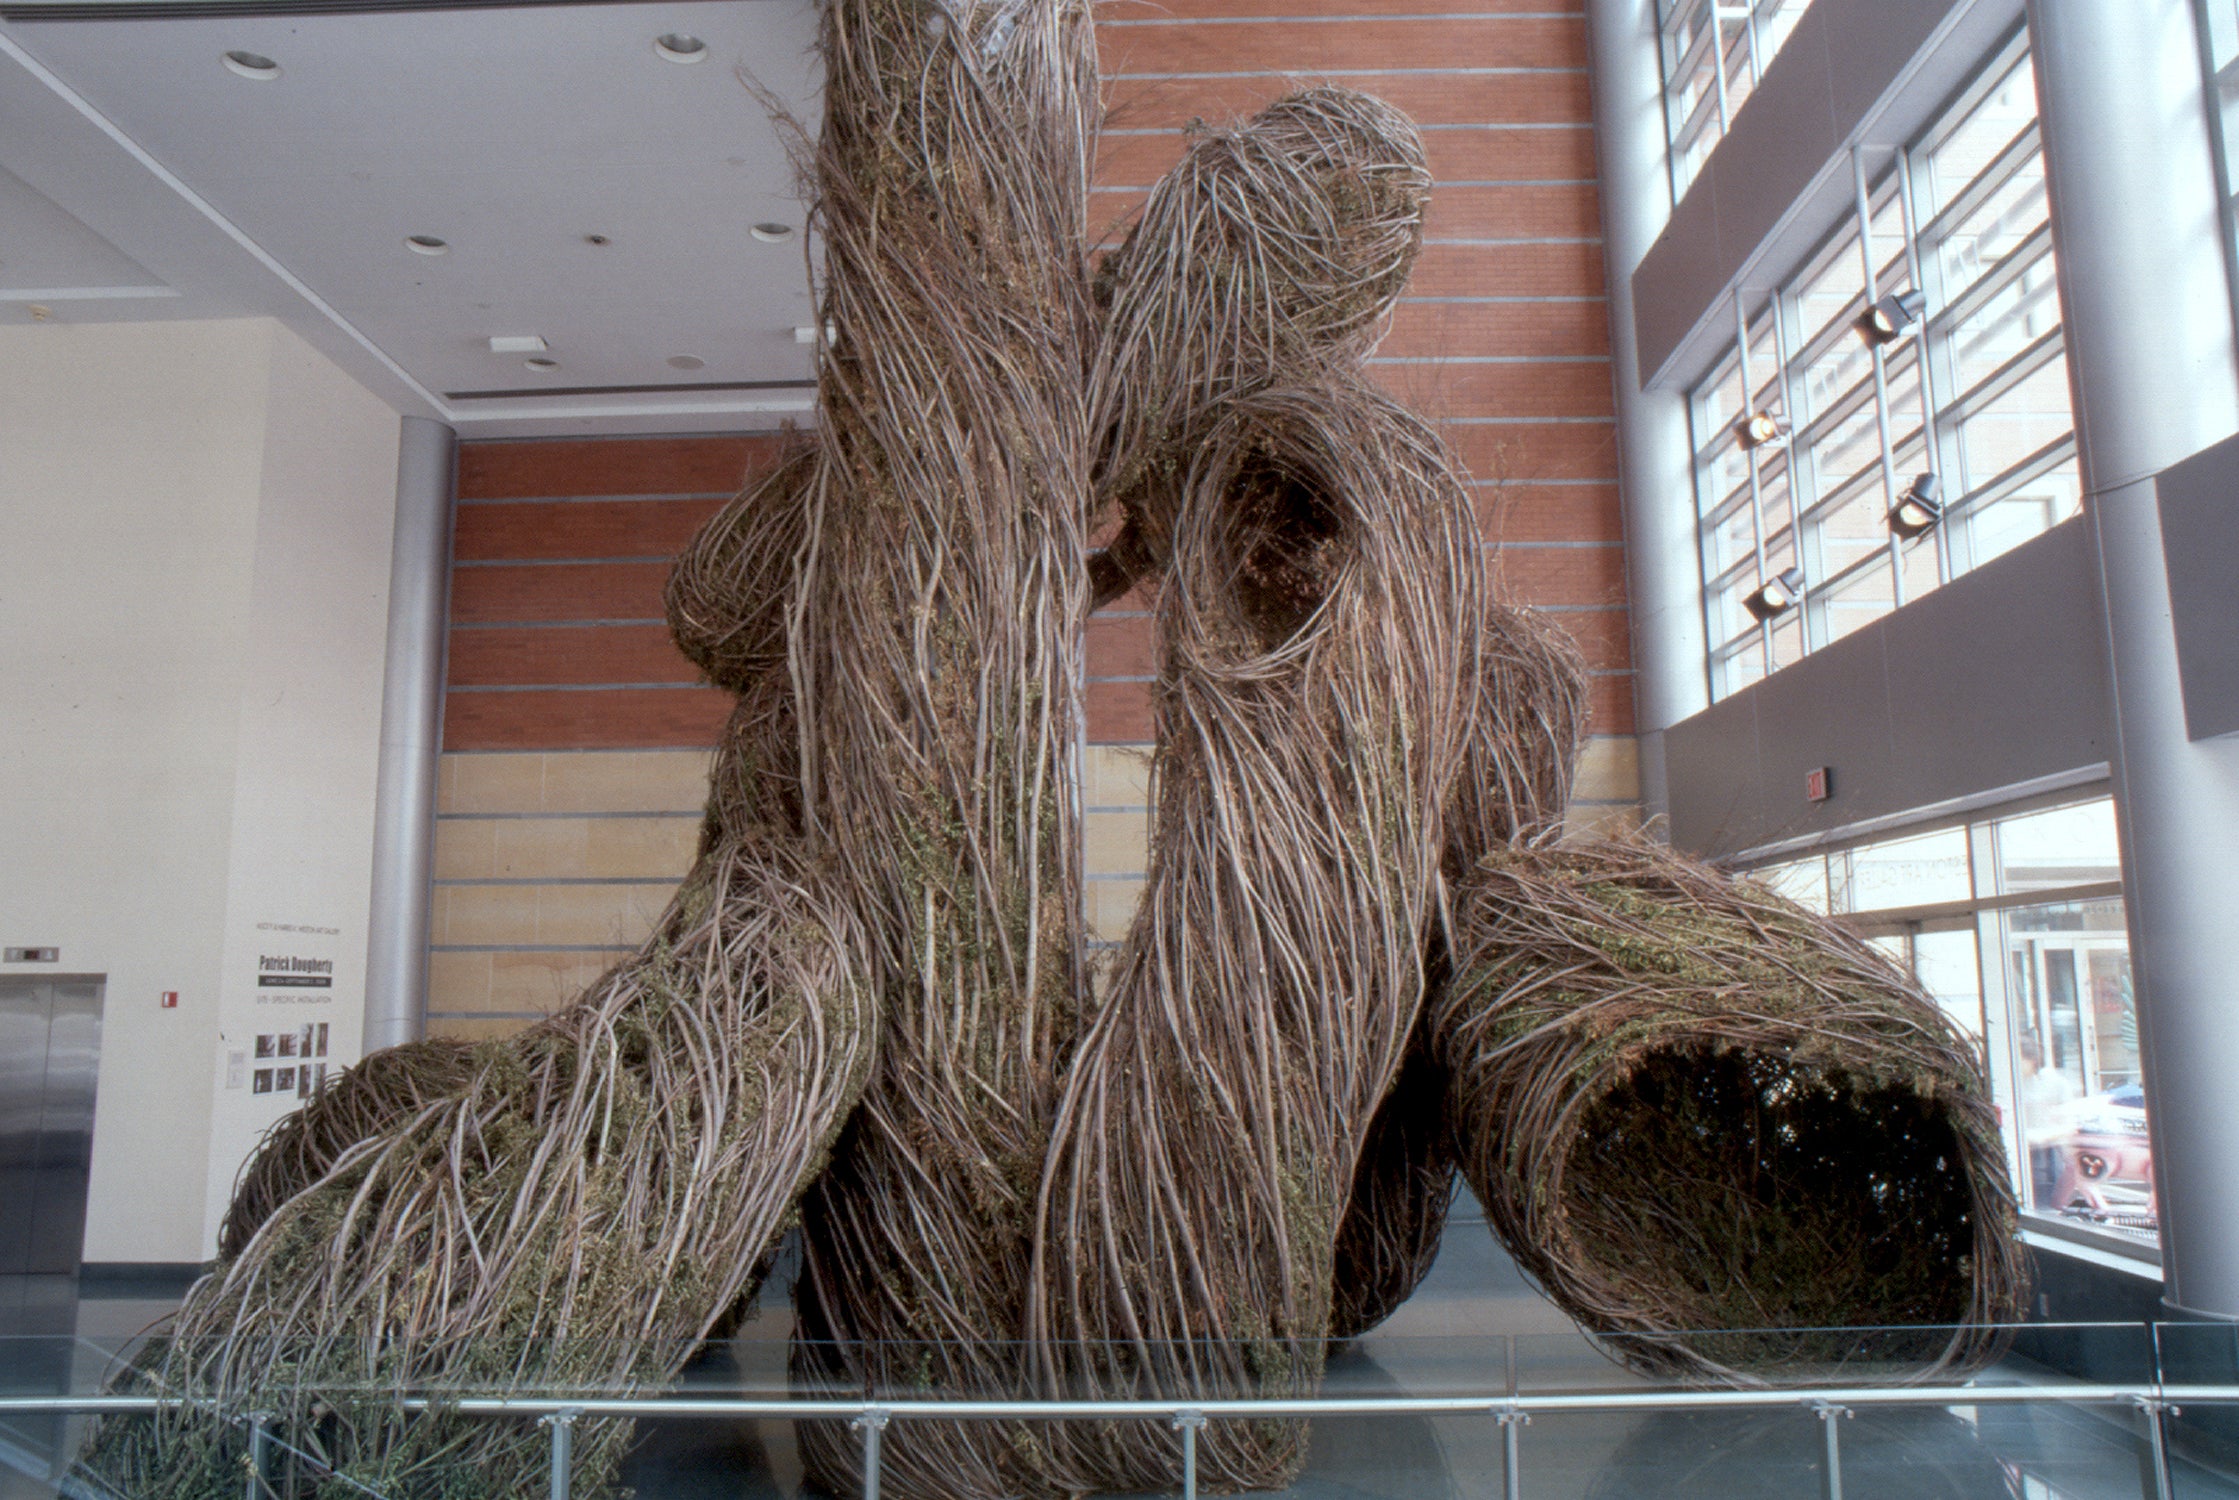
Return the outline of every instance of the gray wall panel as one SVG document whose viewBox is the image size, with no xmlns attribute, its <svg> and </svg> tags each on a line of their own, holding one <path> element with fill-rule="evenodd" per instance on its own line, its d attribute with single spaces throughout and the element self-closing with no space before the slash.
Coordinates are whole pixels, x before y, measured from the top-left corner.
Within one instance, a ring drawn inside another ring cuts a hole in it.
<svg viewBox="0 0 2239 1500">
<path fill-rule="evenodd" d="M 1699 178 L 1645 253 L 1633 279 L 1635 328 L 1645 385 L 1652 384 L 1657 365 L 1687 336 L 1701 312 L 1721 294 L 1730 268 L 1720 253 L 1715 193 L 1706 178 Z M 1644 287 L 1652 294 L 1642 297 Z"/>
<path fill-rule="evenodd" d="M 2110 756 L 2111 722 L 2105 656 L 2087 534 L 2072 520 L 1669 730 L 1671 840 L 1682 849 L 1715 856 L 1814 835 L 2096 766 Z M 1818 765 L 1832 768 L 1834 795 L 1819 805 L 1804 800 L 1804 775 Z"/>
<path fill-rule="evenodd" d="M 2163 472 L 2155 481 L 2188 733 L 2194 741 L 2239 732 L 2239 438 L 2218 444 Z"/>
<path fill-rule="evenodd" d="M 1845 145 L 1850 121 L 1837 121 L 1829 107 L 1831 86 L 1821 2 L 1806 10 L 1794 33 L 1734 119 L 1728 136 L 1715 148 L 1703 174 L 1718 202 L 1719 258 L 1727 271 L 1745 261 L 1788 213 L 1792 204 Z"/>
<path fill-rule="evenodd" d="M 1975 795 L 2003 786 L 2047 778 L 2107 760 L 2113 752 L 2104 631 L 2085 525 L 2067 522 L 2031 544 L 1979 570 L 1921 598 L 1883 622 L 1890 667 L 1895 775 L 1913 805 Z"/>
</svg>

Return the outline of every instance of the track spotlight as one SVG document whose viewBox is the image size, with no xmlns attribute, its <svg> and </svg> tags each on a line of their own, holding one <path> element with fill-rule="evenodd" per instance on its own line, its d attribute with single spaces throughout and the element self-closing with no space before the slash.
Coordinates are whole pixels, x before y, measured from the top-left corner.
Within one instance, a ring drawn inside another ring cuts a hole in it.
<svg viewBox="0 0 2239 1500">
<path fill-rule="evenodd" d="M 1739 418 L 1734 425 L 1741 447 L 1745 450 L 1752 450 L 1774 440 L 1783 434 L 1784 429 L 1776 417 L 1767 412 L 1751 411 Z"/>
<path fill-rule="evenodd" d="M 1790 567 L 1743 598 L 1744 607 L 1759 621 L 1769 620 L 1793 608 L 1804 592 L 1805 580 L 1800 569 Z"/>
<path fill-rule="evenodd" d="M 1893 342 L 1911 333 L 1926 311 L 1926 296 L 1916 288 L 1882 297 L 1872 304 L 1858 320 L 1857 327 L 1870 343 L 1885 344 Z"/>
<path fill-rule="evenodd" d="M 1924 535 L 1938 525 L 1943 515 L 1938 477 L 1933 473 L 1922 473 L 1915 477 L 1908 488 L 1892 507 L 1888 516 L 1889 528 L 1899 537 L 1909 539 Z"/>
</svg>

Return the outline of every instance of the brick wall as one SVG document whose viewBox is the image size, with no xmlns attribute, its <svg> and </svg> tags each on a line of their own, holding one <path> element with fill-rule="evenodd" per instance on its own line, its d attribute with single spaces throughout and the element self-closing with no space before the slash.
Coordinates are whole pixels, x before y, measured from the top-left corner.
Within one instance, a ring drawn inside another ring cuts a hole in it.
<svg viewBox="0 0 2239 1500">
<path fill-rule="evenodd" d="M 728 696 L 704 686 L 667 637 L 661 595 L 671 556 L 776 448 L 769 437 L 466 443 L 461 447 L 430 957 L 430 1030 L 474 1037 L 508 1032 L 564 1002 L 641 940 L 690 861 L 704 797 L 708 750 L 728 713 Z"/>
<path fill-rule="evenodd" d="M 1437 420 L 1473 474 L 1485 534 L 1510 597 L 1550 612 L 1581 642 L 1593 671 L 1593 731 L 1573 819 L 1625 818 L 1637 801 L 1610 375 L 1582 15 L 1564 0 L 1402 0 L 1380 9 L 1364 0 L 1105 0 L 1099 29 L 1109 111 L 1091 217 L 1114 243 L 1153 182 L 1182 152 L 1182 126 L 1246 112 L 1300 82 L 1331 82 L 1377 94 L 1410 112 L 1424 129 L 1435 180 L 1424 256 L 1373 369 L 1388 388 Z M 548 1009 L 638 940 L 689 859 L 707 752 L 725 707 L 665 641 L 659 600 L 666 559 L 769 450 L 769 440 L 688 438 L 464 445 L 431 978 L 431 1027 L 458 1036 L 507 1030 Z M 1147 617 L 1128 600 L 1092 621 L 1088 639 L 1090 753 L 1084 766 L 1089 918 L 1106 942 L 1122 931 L 1142 881 L 1151 654 Z"/>
<path fill-rule="evenodd" d="M 1390 391 L 1436 421 L 1473 475 L 1481 522 L 1509 597 L 1554 612 L 1584 647 L 1593 675 L 1593 739 L 1583 765 L 1573 821 L 1629 817 L 1638 798 L 1607 327 L 1582 12 L 1562 0 L 1106 0 L 1098 35 L 1108 108 L 1090 220 L 1115 244 L 1152 185 L 1180 156 L 1190 121 L 1233 119 L 1304 83 L 1330 83 L 1375 94 L 1409 113 L 1423 130 L 1434 181 L 1424 251 L 1372 371 Z M 1099 615 L 1089 634 L 1090 739 L 1114 744 L 1143 740 L 1149 724 L 1149 620 L 1121 609 Z M 1104 941 L 1119 937 L 1141 888 L 1146 811 L 1138 800 L 1094 813 L 1087 853 L 1091 917 Z M 1141 785 L 1106 776 L 1114 798 Z"/>
</svg>

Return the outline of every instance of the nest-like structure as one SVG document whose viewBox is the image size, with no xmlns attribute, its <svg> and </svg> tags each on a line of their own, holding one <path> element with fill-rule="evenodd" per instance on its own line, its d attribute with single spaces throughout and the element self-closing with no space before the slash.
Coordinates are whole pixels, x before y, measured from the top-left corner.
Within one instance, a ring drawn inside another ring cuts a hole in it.
<svg viewBox="0 0 2239 1500">
<path fill-rule="evenodd" d="M 1816 1350 L 1786 1334 L 1714 1356 L 1688 1328 L 1890 1318 L 1984 1322 L 2013 1309 L 2019 1276 L 1980 1076 L 1917 989 L 1827 922 L 1654 850 L 1555 843 L 1585 723 L 1584 670 L 1558 631 L 1496 600 L 1462 476 L 1432 431 L 1369 384 L 1364 365 L 1419 250 L 1429 179 L 1414 127 L 1364 95 L 1313 88 L 1193 141 L 1122 247 L 1092 268 L 1085 219 L 1097 83 L 1086 0 L 825 0 L 825 123 L 804 158 L 823 255 L 820 423 L 708 524 L 676 566 L 666 600 L 678 647 L 738 703 L 716 749 L 698 860 L 646 947 L 555 1017 L 501 1044 L 421 1043 L 370 1058 L 275 1132 L 242 1178 L 213 1272 L 122 1380 L 208 1404 L 99 1428 L 88 1462 L 130 1494 L 225 1495 L 240 1485 L 241 1435 L 210 1415 L 273 1412 L 323 1493 L 516 1494 L 541 1482 L 547 1441 L 535 1427 L 400 1411 L 395 1395 L 657 1389 L 736 1311 L 789 1223 L 803 1230 L 793 1371 L 801 1391 L 944 1397 L 1310 1395 L 1329 1347 L 1388 1316 L 1429 1269 L 1459 1164 L 1505 1239 L 1555 1298 L 1635 1363 L 1739 1373 Z M 1080 914 L 1081 642 L 1092 609 L 1132 591 L 1153 601 L 1158 667 L 1150 882 L 1105 984 L 1092 987 Z M 908 1422 L 884 1433 L 882 1492 L 906 1500 L 994 1500 L 1173 1485 L 1181 1444 L 1162 1424 Z M 1302 1422 L 1215 1423 L 1198 1449 L 1209 1486 L 1281 1485 L 1304 1461 Z M 860 1484 L 860 1435 L 815 1422 L 800 1431 L 810 1475 L 841 1494 Z M 627 1425 L 579 1429 L 576 1493 L 610 1484 Z M 1989 1346 L 1966 1332 L 1926 1356 L 1966 1360 Z"/>
<path fill-rule="evenodd" d="M 1482 859 L 1459 896 L 1457 972 L 1430 1017 L 1463 1171 L 1504 1244 L 1554 1301 L 1626 1361 L 1646 1370 L 1750 1379 L 1779 1368 L 1839 1361 L 1860 1344 L 1926 1370 L 1983 1359 L 2015 1317 L 2024 1283 L 2001 1144 L 1976 1052 L 1910 978 L 1867 942 L 1778 896 L 1640 839 L 1500 848 Z M 1916 1327 L 1909 1341 L 1843 1331 L 1873 1325 Z"/>
</svg>

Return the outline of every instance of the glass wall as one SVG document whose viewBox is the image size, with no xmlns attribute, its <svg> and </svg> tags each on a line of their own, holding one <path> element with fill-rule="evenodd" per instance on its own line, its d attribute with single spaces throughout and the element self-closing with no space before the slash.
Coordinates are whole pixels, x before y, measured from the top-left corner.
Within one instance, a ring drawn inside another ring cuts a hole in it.
<svg viewBox="0 0 2239 1500">
<path fill-rule="evenodd" d="M 1785 42 L 1810 0 L 1743 0 L 1723 4 L 1713 0 L 1659 0 L 1672 197 L 1676 205 L 1774 55 Z"/>
<path fill-rule="evenodd" d="M 1759 868 L 1752 875 L 1809 907 L 1837 915 L 1908 967 L 1963 1032 L 1978 1042 L 1999 1104 L 2018 1194 L 2028 1211 L 2133 1240 L 2155 1241 L 2157 1222 L 2113 804 L 2102 797 L 1999 815 Z"/>
<path fill-rule="evenodd" d="M 2029 56 L 2017 35 L 1913 146 L 1880 163 L 1854 162 L 1858 208 L 1788 282 L 1753 307 L 1735 294 L 1733 348 L 1692 395 L 1696 483 L 1713 695 L 1723 697 L 2079 512 L 2080 492 Z M 1910 493 L 1927 495 L 1930 507 L 1900 510 Z"/>
</svg>

